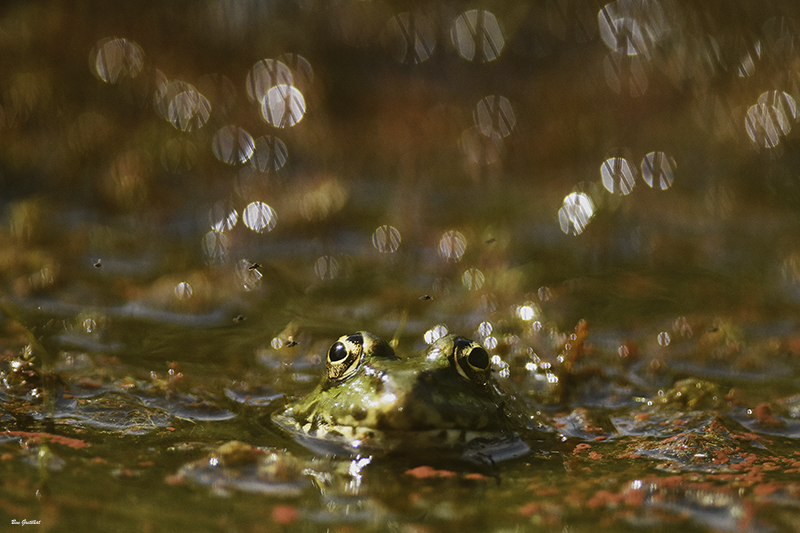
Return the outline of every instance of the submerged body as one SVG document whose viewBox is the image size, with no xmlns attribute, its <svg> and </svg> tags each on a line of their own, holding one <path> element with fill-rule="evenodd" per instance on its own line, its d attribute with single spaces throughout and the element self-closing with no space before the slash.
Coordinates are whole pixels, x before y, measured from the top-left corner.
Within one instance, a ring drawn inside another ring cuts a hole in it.
<svg viewBox="0 0 800 533">
<path fill-rule="evenodd" d="M 421 357 L 405 359 L 397 357 L 391 347 L 381 339 L 364 331 L 341 338 L 331 346 L 327 357 L 326 374 L 313 392 L 272 416 L 274 422 L 294 435 L 299 442 L 318 452 L 341 454 L 372 454 L 384 452 L 412 453 L 422 451 L 477 460 L 498 460 L 523 454 L 529 449 L 512 430 L 502 396 L 490 376 L 490 361 L 487 352 L 474 341 L 451 335 L 438 339 Z"/>
</svg>

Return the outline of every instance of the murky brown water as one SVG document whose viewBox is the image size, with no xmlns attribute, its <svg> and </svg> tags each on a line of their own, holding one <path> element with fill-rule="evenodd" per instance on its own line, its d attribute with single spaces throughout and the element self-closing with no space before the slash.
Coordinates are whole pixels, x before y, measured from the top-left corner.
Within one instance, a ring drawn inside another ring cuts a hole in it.
<svg viewBox="0 0 800 533">
<path fill-rule="evenodd" d="M 564 0 L 486 5 L 223 1 L 108 3 L 12 2 L 0 6 L 0 401 L 0 524 L 44 530 L 193 531 L 273 531 L 644 530 L 751 531 L 792 530 L 800 512 L 800 378 L 797 124 L 800 93 L 800 10 L 791 2 L 619 1 L 605 5 Z M 531 426 L 524 434 L 531 453 L 493 466 L 425 456 L 333 458 L 306 450 L 271 423 L 270 414 L 313 388 L 323 373 L 325 353 L 337 337 L 360 329 L 397 341 L 397 351 L 412 357 L 445 331 L 473 338 L 488 348 L 496 378 Z"/>
</svg>

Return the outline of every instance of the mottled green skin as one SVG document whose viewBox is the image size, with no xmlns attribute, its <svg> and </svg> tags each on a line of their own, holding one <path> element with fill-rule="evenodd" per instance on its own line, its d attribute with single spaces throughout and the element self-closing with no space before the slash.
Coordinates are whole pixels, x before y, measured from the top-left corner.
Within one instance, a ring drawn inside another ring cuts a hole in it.
<svg viewBox="0 0 800 533">
<path fill-rule="evenodd" d="M 442 337 L 421 356 L 400 360 L 383 341 L 363 331 L 365 349 L 357 369 L 350 375 L 338 380 L 326 376 L 308 396 L 288 406 L 284 411 L 273 416 L 274 421 L 312 449 L 333 450 L 386 450 L 432 448 L 462 450 L 473 441 L 502 440 L 511 436 L 501 397 L 492 380 L 471 379 L 459 372 L 452 357 L 455 341 L 470 342 L 453 336 Z"/>
</svg>

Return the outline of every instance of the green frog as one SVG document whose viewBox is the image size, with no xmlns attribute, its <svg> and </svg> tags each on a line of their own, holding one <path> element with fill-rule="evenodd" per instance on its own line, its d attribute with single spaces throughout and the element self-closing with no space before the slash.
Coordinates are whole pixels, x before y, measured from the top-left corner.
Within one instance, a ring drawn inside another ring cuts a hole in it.
<svg viewBox="0 0 800 533">
<path fill-rule="evenodd" d="M 373 455 L 383 453 L 425 454 L 426 458 L 433 454 L 447 455 L 480 462 L 497 461 L 525 454 L 530 450 L 514 430 L 513 418 L 507 412 L 505 397 L 491 376 L 491 360 L 486 350 L 476 342 L 453 335 L 438 338 L 420 357 L 399 358 L 388 343 L 364 331 L 340 337 L 327 352 L 326 373 L 319 384 L 308 396 L 287 406 L 285 410 L 273 414 L 273 421 L 307 447 L 317 452 L 350 455 Z"/>
</svg>

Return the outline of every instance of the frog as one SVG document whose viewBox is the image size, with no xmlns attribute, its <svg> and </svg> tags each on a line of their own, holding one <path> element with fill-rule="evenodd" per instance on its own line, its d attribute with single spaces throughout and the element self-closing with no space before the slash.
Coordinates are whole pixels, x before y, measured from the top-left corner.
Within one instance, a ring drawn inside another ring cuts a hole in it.
<svg viewBox="0 0 800 533">
<path fill-rule="evenodd" d="M 492 376 L 491 359 L 485 348 L 475 341 L 455 335 L 442 336 L 429 345 L 421 356 L 401 358 L 387 342 L 365 330 L 339 337 L 327 351 L 325 374 L 312 392 L 272 415 L 272 421 L 301 444 L 317 453 L 352 456 L 399 454 L 424 457 L 445 456 L 476 462 L 494 462 L 524 455 L 530 450 L 516 429 L 505 395 Z"/>
</svg>

